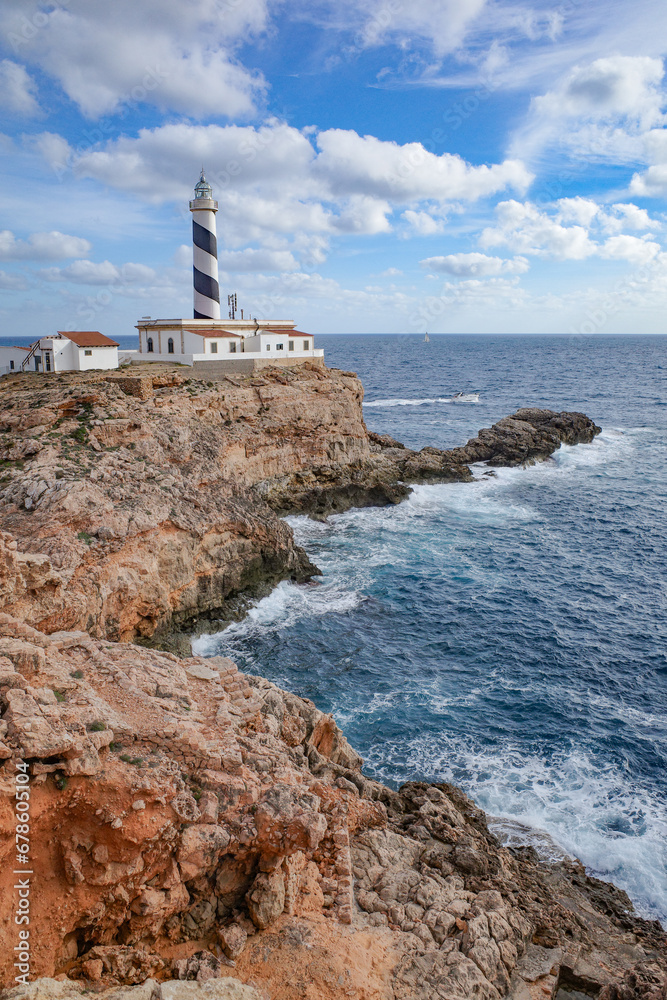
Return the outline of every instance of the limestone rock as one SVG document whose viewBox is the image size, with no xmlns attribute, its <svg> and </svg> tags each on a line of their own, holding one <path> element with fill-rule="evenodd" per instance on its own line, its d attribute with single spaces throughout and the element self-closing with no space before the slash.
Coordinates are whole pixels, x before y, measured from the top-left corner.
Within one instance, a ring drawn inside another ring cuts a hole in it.
<svg viewBox="0 0 667 1000">
<path fill-rule="evenodd" d="M 271 873 L 260 873 L 256 878 L 251 889 L 246 896 L 250 917 L 257 928 L 261 930 L 267 927 L 283 912 L 285 904 L 285 889 L 283 873 L 279 869 Z"/>
</svg>

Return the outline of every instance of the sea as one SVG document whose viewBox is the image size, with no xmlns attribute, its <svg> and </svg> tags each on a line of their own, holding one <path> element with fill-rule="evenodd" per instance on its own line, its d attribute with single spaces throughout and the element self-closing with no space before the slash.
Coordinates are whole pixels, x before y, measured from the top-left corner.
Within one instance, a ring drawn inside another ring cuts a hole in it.
<svg viewBox="0 0 667 1000">
<path fill-rule="evenodd" d="M 560 448 L 549 461 L 526 468 L 489 470 L 474 466 L 474 483 L 419 486 L 398 506 L 352 510 L 319 523 L 304 517 L 288 517 L 296 537 L 324 574 L 317 585 L 280 584 L 241 620 L 192 639 L 198 655 L 229 655 L 247 672 L 259 674 L 331 711 L 372 776 L 396 788 L 406 780 L 449 781 L 461 786 L 490 816 L 492 829 L 509 845 L 531 844 L 546 861 L 576 855 L 593 875 L 624 888 L 643 917 L 667 921 L 667 336 L 437 336 L 414 336 L 318 336 L 328 365 L 357 372 L 365 385 L 364 416 L 369 429 L 395 437 L 411 448 L 456 446 L 523 405 L 584 412 L 603 428 L 592 444 Z M 479 392 L 479 403 L 452 402 L 458 392 Z"/>
<path fill-rule="evenodd" d="M 241 621 L 193 640 L 198 655 L 229 655 L 247 672 L 259 674 L 330 711 L 364 760 L 366 773 L 394 787 L 408 780 L 449 781 L 461 786 L 492 818 L 491 827 L 507 844 L 531 844 L 546 861 L 576 855 L 593 875 L 625 888 L 641 915 L 667 922 L 667 336 L 429 336 L 319 336 L 328 365 L 357 372 L 365 385 L 364 416 L 369 429 L 395 437 L 411 448 L 456 446 L 523 405 L 585 412 L 603 428 L 593 444 L 563 447 L 548 461 L 524 469 L 474 469 L 476 480 L 468 484 L 419 485 L 399 506 L 350 510 L 320 523 L 301 516 L 288 518 L 296 537 L 324 574 L 318 586 L 281 583 Z M 458 392 L 479 392 L 479 403 L 452 402 Z"/>
</svg>

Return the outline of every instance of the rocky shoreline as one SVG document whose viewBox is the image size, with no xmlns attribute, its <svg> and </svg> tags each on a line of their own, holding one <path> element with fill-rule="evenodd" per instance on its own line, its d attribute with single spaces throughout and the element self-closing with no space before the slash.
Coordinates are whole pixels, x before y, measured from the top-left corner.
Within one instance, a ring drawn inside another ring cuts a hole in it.
<svg viewBox="0 0 667 1000">
<path fill-rule="evenodd" d="M 46 633 L 72 628 L 117 640 L 159 638 L 203 616 L 214 616 L 239 594 L 270 588 L 283 578 L 305 581 L 318 573 L 280 516 L 302 512 L 318 519 L 352 507 L 398 503 L 410 493 L 410 483 L 472 481 L 471 464 L 518 465 L 545 459 L 563 444 L 590 442 L 600 429 L 584 415 L 525 409 L 485 430 L 463 447 L 447 450 L 427 447 L 416 453 L 387 437 L 367 433 L 362 411 L 363 387 L 354 374 L 306 364 L 293 369 L 266 369 L 261 376 L 229 376 L 213 381 L 188 377 L 179 366 L 139 366 L 129 374 L 96 372 L 55 375 L 20 374 L 0 379 L 0 599 L 3 609 Z"/>
<path fill-rule="evenodd" d="M 409 493 L 409 482 L 470 482 L 472 464 L 519 465 L 547 459 L 560 445 L 590 442 L 600 430 L 586 415 L 523 409 L 457 449 L 411 451 L 389 438 L 367 433 L 361 409 L 363 387 L 353 374 L 306 365 L 211 381 L 195 380 L 175 366 L 155 366 L 129 374 L 21 375 L 0 380 L 0 819 L 2 839 L 0 984 L 3 1000 L 68 1000 L 93 993 L 109 1000 L 180 1000 L 189 996 L 235 1000 L 471 1000 L 582 1000 L 666 1000 L 667 938 L 658 924 L 639 919 L 623 891 L 589 877 L 578 862 L 541 863 L 530 849 L 505 849 L 489 830 L 484 814 L 454 786 L 411 783 L 394 792 L 364 775 L 361 761 L 334 722 L 311 703 L 256 677 L 243 676 L 229 659 L 183 656 L 140 645 L 199 615 L 214 614 L 234 595 L 287 578 L 304 581 L 317 572 L 279 515 L 293 511 L 320 518 L 352 506 L 397 503 Z M 29 767 L 32 868 L 30 984 L 15 986 L 14 792 L 17 761 Z"/>
</svg>

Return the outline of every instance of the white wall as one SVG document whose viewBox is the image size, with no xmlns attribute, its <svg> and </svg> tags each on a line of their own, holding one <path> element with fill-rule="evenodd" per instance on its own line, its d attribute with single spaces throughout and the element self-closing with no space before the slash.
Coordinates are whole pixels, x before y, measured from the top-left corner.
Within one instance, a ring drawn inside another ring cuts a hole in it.
<svg viewBox="0 0 667 1000">
<path fill-rule="evenodd" d="M 14 370 L 21 371 L 21 365 L 27 356 L 27 352 L 23 350 L 11 347 L 0 347 L 0 373 L 4 374 L 11 371 L 10 361 L 14 362 Z"/>
<path fill-rule="evenodd" d="M 256 352 L 269 357 L 281 357 L 285 355 L 300 356 L 314 356 L 313 339 L 287 335 L 289 334 L 261 333 L 254 337 L 247 338 L 244 343 L 245 352 Z M 294 342 L 294 351 L 289 350 L 290 341 Z M 304 343 L 308 342 L 308 348 L 304 349 Z M 280 350 L 277 345 L 283 345 Z"/>
<path fill-rule="evenodd" d="M 74 349 L 78 354 L 78 370 L 82 371 L 96 369 L 114 369 L 118 367 L 118 347 L 98 347 L 86 348 L 73 345 Z"/>
</svg>

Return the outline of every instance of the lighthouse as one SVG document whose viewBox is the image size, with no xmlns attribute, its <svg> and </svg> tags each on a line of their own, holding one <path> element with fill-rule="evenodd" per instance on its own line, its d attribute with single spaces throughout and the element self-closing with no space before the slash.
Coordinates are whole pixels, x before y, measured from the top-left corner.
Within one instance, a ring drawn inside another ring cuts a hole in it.
<svg viewBox="0 0 667 1000">
<path fill-rule="evenodd" d="M 219 204 L 212 198 L 212 188 L 206 180 L 202 167 L 200 179 L 194 190 L 194 199 L 188 204 L 193 216 L 193 272 L 194 294 L 194 319 L 220 320 L 220 297 L 219 293 L 216 228 L 216 214 Z"/>
</svg>

